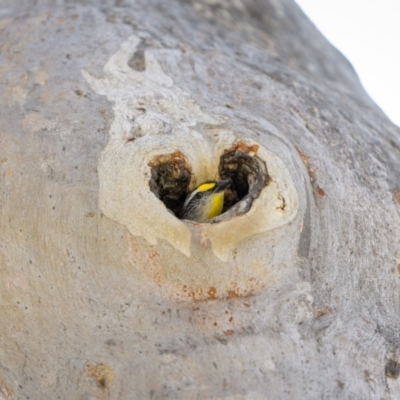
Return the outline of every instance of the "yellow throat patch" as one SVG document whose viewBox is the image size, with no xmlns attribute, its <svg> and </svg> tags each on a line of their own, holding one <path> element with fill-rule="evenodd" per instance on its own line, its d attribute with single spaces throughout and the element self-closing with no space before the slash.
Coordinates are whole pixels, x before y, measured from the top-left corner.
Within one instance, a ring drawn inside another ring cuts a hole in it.
<svg viewBox="0 0 400 400">
<path fill-rule="evenodd" d="M 212 202 L 209 215 L 208 214 L 208 219 L 211 219 L 221 214 L 223 206 L 224 200 L 224 192 L 220 192 L 220 193 L 215 194 L 212 200 Z M 214 185 L 215 187 L 215 184 L 211 184 Z"/>
</svg>

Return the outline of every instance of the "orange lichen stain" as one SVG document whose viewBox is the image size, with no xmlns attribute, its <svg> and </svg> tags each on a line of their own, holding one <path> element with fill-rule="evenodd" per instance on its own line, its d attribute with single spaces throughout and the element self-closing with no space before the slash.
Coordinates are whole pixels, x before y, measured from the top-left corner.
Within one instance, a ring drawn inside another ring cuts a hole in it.
<svg viewBox="0 0 400 400">
<path fill-rule="evenodd" d="M 235 333 L 234 330 L 225 330 L 227 331 L 223 331 L 226 336 L 231 336 Z"/>
<path fill-rule="evenodd" d="M 309 156 L 305 155 L 301 150 L 296 147 L 295 148 L 296 150 L 302 160 L 304 164 L 308 169 L 309 166 Z"/>
<path fill-rule="evenodd" d="M 85 213 L 85 217 L 91 218 L 94 217 L 95 213 L 94 212 L 90 212 L 86 214 Z"/>
<path fill-rule="evenodd" d="M 202 295 L 202 291 L 200 295 L 198 292 L 198 288 L 197 291 L 193 290 L 192 289 L 189 293 L 188 291 L 187 297 L 191 298 L 193 302 L 199 302 L 204 300 L 203 296 Z"/>
<path fill-rule="evenodd" d="M 243 303 L 244 306 L 248 308 L 250 308 L 250 304 L 246 303 Z"/>
<path fill-rule="evenodd" d="M 108 391 L 110 388 L 114 379 L 114 374 L 109 366 L 105 364 L 98 364 L 93 366 L 87 366 L 87 372 L 90 377 L 95 379 L 96 384 L 99 389 Z"/>
<path fill-rule="evenodd" d="M 398 264 L 397 267 L 398 272 L 400 275 L 400 264 Z"/>
<path fill-rule="evenodd" d="M 210 299 L 215 300 L 216 298 L 217 289 L 214 287 L 210 287 L 207 293 L 208 294 Z"/>
<path fill-rule="evenodd" d="M 324 190 L 320 187 L 318 187 L 318 194 L 321 196 L 325 196 L 326 194 Z"/>
<path fill-rule="evenodd" d="M 393 193 L 395 201 L 399 204 L 400 204 L 400 190 L 395 190 Z"/>
<path fill-rule="evenodd" d="M 227 294 L 227 299 L 237 298 L 241 297 L 240 296 L 238 292 L 238 289 L 235 290 L 237 291 L 233 290 L 229 290 Z"/>
<path fill-rule="evenodd" d="M 195 293 L 194 291 L 190 291 L 187 296 L 190 298 L 192 298 L 193 301 L 196 301 Z"/>
<path fill-rule="evenodd" d="M 225 150 L 225 153 L 229 153 L 234 151 L 239 150 L 243 152 L 247 153 L 252 156 L 254 156 L 257 152 L 259 148 L 259 145 L 253 144 L 255 145 L 248 145 L 245 143 L 240 141 L 237 143 L 229 149 Z"/>
<path fill-rule="evenodd" d="M 255 278 L 251 278 L 246 282 L 248 283 L 247 287 L 243 292 L 243 288 L 241 294 L 241 289 L 238 287 L 236 287 L 227 291 L 226 299 L 228 300 L 232 299 L 243 298 L 248 298 L 253 296 L 254 294 L 253 288 L 259 287 L 258 286 L 258 282 Z M 265 285 L 263 285 L 259 286 L 263 289 L 265 288 Z"/>
<path fill-rule="evenodd" d="M 229 318 L 229 322 L 232 322 L 233 321 L 233 317 L 232 316 Z"/>
<path fill-rule="evenodd" d="M 182 289 L 182 291 L 186 297 L 190 298 L 195 302 L 200 302 L 208 300 L 216 300 L 218 299 L 217 294 L 217 289 L 214 287 L 210 287 L 207 292 L 204 292 L 203 288 L 201 287 L 193 288 L 190 290 L 185 285 L 185 289 Z"/>
</svg>

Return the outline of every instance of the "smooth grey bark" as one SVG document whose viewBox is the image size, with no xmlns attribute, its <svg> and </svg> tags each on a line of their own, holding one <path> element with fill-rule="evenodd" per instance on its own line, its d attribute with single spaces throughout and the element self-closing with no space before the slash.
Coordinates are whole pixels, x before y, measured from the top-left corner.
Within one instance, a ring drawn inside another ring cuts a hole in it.
<svg viewBox="0 0 400 400">
<path fill-rule="evenodd" d="M 0 399 L 396 399 L 400 398 L 400 216 L 400 132 L 367 96 L 350 64 L 320 34 L 292 0 L 180 1 L 133 0 L 85 1 L 1 1 L 0 38 L 1 103 L 0 114 Z M 171 154 L 174 143 L 191 162 L 194 177 L 206 177 L 199 154 L 205 154 L 208 171 L 215 171 L 221 152 L 241 140 L 255 145 L 274 177 L 261 200 L 253 204 L 250 215 L 200 228 L 175 219 L 149 190 L 148 162 L 153 147 Z M 289 203 L 269 209 L 276 194 Z M 187 286 L 195 289 L 185 298 Z"/>
</svg>

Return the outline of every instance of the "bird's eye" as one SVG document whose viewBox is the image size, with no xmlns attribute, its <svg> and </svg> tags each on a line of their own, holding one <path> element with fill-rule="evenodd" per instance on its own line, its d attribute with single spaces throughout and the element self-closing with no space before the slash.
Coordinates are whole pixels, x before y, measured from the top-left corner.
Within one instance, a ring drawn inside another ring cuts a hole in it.
<svg viewBox="0 0 400 400">
<path fill-rule="evenodd" d="M 195 196 L 196 199 L 200 199 L 203 195 L 203 193 L 202 192 L 198 192 Z"/>
</svg>

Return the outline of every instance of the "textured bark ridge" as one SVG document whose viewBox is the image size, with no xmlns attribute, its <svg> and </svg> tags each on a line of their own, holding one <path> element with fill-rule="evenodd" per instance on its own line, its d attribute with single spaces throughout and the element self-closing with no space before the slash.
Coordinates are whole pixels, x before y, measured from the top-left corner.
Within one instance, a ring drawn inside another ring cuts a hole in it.
<svg viewBox="0 0 400 400">
<path fill-rule="evenodd" d="M 400 130 L 390 122 L 365 93 L 351 66 L 318 32 L 292 0 L 179 1 L 133 0 L 18 2 L 0 1 L 1 54 L 0 161 L 0 399 L 361 399 L 400 399 Z M 223 215 L 201 225 L 178 218 L 185 195 L 198 184 L 209 179 L 229 179 Z"/>
</svg>

